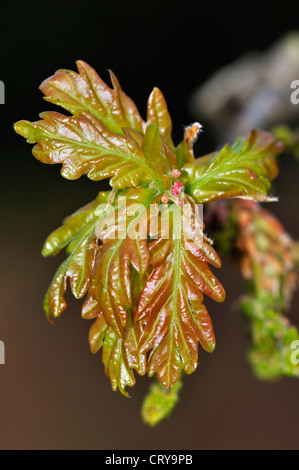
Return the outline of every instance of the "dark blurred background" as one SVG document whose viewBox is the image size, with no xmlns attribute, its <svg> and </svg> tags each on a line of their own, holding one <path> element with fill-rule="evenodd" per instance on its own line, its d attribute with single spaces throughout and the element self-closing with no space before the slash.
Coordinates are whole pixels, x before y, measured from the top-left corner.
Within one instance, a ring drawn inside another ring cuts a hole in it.
<svg viewBox="0 0 299 470">
<path fill-rule="evenodd" d="M 299 410 L 298 400 L 299 384 L 295 379 L 284 379 L 274 383 L 261 382 L 254 377 L 245 357 L 248 344 L 245 325 L 235 306 L 243 287 L 239 274 L 227 261 L 217 274 L 227 290 L 227 300 L 221 305 L 206 300 L 215 328 L 217 347 L 212 356 L 201 350 L 199 367 L 193 375 L 185 378 L 180 402 L 172 416 L 153 430 L 140 421 L 139 410 L 150 381 L 145 377 L 137 377 L 137 385 L 130 390 L 131 400 L 112 392 L 101 363 L 101 354 L 90 355 L 87 338 L 90 323 L 80 317 L 80 303 L 67 294 L 68 308 L 52 327 L 48 324 L 42 309 L 43 295 L 62 257 L 43 259 L 39 252 L 48 233 L 61 224 L 64 217 L 94 198 L 98 191 L 107 188 L 106 182 L 92 182 L 85 178 L 74 181 L 63 180 L 57 166 L 44 166 L 33 158 L 30 145 L 12 131 L 12 124 L 20 119 L 37 120 L 39 112 L 55 108 L 43 101 L 38 85 L 59 68 L 75 69 L 75 61 L 80 58 L 93 66 L 104 80 L 108 80 L 107 68 L 115 72 L 127 94 L 133 98 L 144 117 L 147 98 L 153 87 L 158 86 L 164 93 L 174 122 L 173 135 L 176 144 L 182 139 L 183 126 L 200 119 L 205 129 L 196 147 L 199 155 L 213 150 L 219 141 L 207 127 L 203 116 L 193 116 L 190 106 L 190 97 L 196 88 L 220 68 L 251 51 L 265 51 L 286 32 L 299 28 L 299 2 L 294 2 L 173 2 L 164 0 L 138 1 L 63 1 L 57 2 L 2 2 L 0 79 L 5 83 L 5 105 L 1 105 L 1 283 L 0 338 L 6 346 L 6 364 L 0 366 L 0 449 L 274 449 L 299 448 L 298 428 Z M 287 155 L 281 159 L 281 174 L 274 186 L 274 193 L 280 196 L 280 202 L 273 205 L 273 209 L 293 237 L 299 239 L 298 186 L 299 170 L 295 162 Z M 299 298 L 296 294 L 289 317 L 299 327 Z"/>
</svg>

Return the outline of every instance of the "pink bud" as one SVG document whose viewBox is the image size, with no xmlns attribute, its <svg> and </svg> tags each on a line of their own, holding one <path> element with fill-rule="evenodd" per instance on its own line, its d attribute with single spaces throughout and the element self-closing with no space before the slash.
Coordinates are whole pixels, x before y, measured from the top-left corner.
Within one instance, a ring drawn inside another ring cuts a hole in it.
<svg viewBox="0 0 299 470">
<path fill-rule="evenodd" d="M 180 197 L 178 200 L 178 204 L 179 206 L 183 206 L 183 201 Z"/>
<path fill-rule="evenodd" d="M 181 172 L 177 169 L 176 169 L 172 171 L 172 177 L 179 177 L 181 174 Z"/>
<path fill-rule="evenodd" d="M 181 190 L 183 186 L 181 182 L 177 181 L 171 188 L 171 191 L 173 195 L 177 197 L 181 191 Z"/>
<path fill-rule="evenodd" d="M 164 204 L 168 203 L 169 199 L 166 194 L 163 194 L 162 198 L 161 199 L 162 203 L 166 203 Z"/>
</svg>

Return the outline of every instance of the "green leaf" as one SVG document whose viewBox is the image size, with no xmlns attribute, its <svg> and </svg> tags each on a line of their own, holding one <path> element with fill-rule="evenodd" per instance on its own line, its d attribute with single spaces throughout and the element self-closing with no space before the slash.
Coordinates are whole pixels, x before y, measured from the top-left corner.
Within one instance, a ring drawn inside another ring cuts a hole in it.
<svg viewBox="0 0 299 470">
<path fill-rule="evenodd" d="M 204 162 L 199 159 L 192 163 L 187 164 L 183 167 L 181 180 L 185 186 L 186 192 L 191 195 L 197 203 L 202 203 L 212 201 L 217 199 L 237 197 L 241 198 L 259 200 L 268 200 L 267 195 L 271 185 L 270 181 L 276 176 L 278 171 L 276 161 L 276 157 L 284 148 L 283 144 L 269 133 L 258 130 L 253 130 L 247 138 L 238 138 L 232 146 L 227 144 L 219 151 L 214 154 L 204 158 Z"/>
<path fill-rule="evenodd" d="M 260 207 L 257 203 L 246 201 L 238 201 L 233 207 L 232 212 L 238 224 L 238 230 L 234 248 L 238 250 L 238 257 L 242 274 L 246 281 L 248 295 L 241 299 L 241 308 L 246 317 L 248 323 L 252 344 L 249 350 L 248 357 L 255 373 L 259 378 L 271 380 L 283 375 L 299 377 L 299 365 L 292 361 L 292 343 L 299 340 L 299 330 L 289 322 L 285 315 L 285 311 L 289 308 L 294 291 L 298 284 L 298 275 L 296 265 L 296 254 L 294 250 L 296 245 L 276 218 L 268 211 Z"/>
<path fill-rule="evenodd" d="M 299 378 L 299 363 L 291 359 L 295 353 L 292 344 L 299 345 L 299 333 L 297 328 L 291 324 L 289 320 L 278 310 L 272 299 L 266 297 L 254 299 L 249 297 L 242 300 L 241 307 L 243 312 L 246 316 L 249 323 L 252 343 L 248 351 L 248 358 L 254 373 L 259 379 L 266 380 L 274 380 L 280 378 L 282 375 Z"/>
<path fill-rule="evenodd" d="M 159 383 L 153 383 L 150 388 L 149 392 L 146 396 L 144 400 L 142 405 L 141 416 L 144 423 L 149 425 L 153 427 L 157 425 L 164 419 L 168 417 L 172 412 L 179 400 L 179 393 L 182 387 L 182 382 L 181 377 L 170 390 L 164 387 Z"/>
<path fill-rule="evenodd" d="M 203 292 L 217 301 L 223 301 L 225 296 L 224 290 L 222 286 L 209 269 L 208 262 L 217 267 L 221 265 L 220 260 L 216 253 L 202 233 L 200 227 L 195 218 L 195 206 L 190 198 L 184 205 L 184 211 L 176 204 L 170 205 L 173 216 L 170 238 L 159 238 L 150 244 L 152 259 L 153 270 L 144 287 L 139 299 L 135 320 L 141 322 L 143 330 L 139 345 L 141 354 L 151 350 L 148 362 L 148 373 L 151 377 L 155 372 L 163 386 L 169 388 L 178 380 L 182 369 L 189 374 L 197 368 L 198 340 L 206 351 L 210 352 L 214 349 L 215 343 L 213 329 L 209 315 L 203 303 Z"/>
<path fill-rule="evenodd" d="M 172 131 L 172 123 L 171 118 L 168 111 L 166 102 L 164 97 L 161 91 L 156 87 L 155 87 L 149 97 L 147 107 L 147 121 L 150 123 L 154 123 L 158 128 L 162 138 L 165 143 L 171 151 L 174 151 L 174 146 L 171 135 Z"/>
<path fill-rule="evenodd" d="M 57 229 L 49 235 L 43 247 L 42 254 L 44 256 L 56 255 L 71 242 L 78 233 L 79 233 L 83 226 L 96 219 L 98 220 L 98 216 L 96 214 L 96 209 L 99 204 L 103 204 L 108 201 L 108 199 L 110 192 L 100 192 L 95 200 L 78 210 L 73 214 L 65 219 L 62 226 Z"/>
<path fill-rule="evenodd" d="M 72 292 L 76 298 L 82 298 L 87 291 L 90 281 L 95 260 L 96 248 L 91 245 L 95 240 L 95 232 L 96 221 L 93 220 L 84 225 L 72 240 L 73 248 L 71 253 L 58 269 L 51 283 L 44 300 L 44 307 L 47 316 L 50 321 L 59 316 L 66 307 L 66 303 L 64 296 L 67 286 L 67 279 L 69 279 Z"/>
<path fill-rule="evenodd" d="M 46 112 L 41 114 L 42 121 L 31 123 L 27 121 L 20 121 L 14 126 L 17 133 L 21 134 L 30 143 L 37 143 L 33 149 L 33 154 L 40 162 L 51 164 L 62 163 L 61 175 L 68 179 L 73 180 L 85 174 L 92 180 L 99 180 L 111 177 L 110 183 L 112 187 L 120 189 L 143 184 L 149 184 L 154 181 L 159 182 L 163 188 L 169 180 L 169 175 L 160 173 L 146 157 L 135 139 L 128 133 L 122 136 L 108 132 L 92 115 L 81 115 L 77 117 L 67 117 L 55 112 Z"/>
<path fill-rule="evenodd" d="M 152 162 L 152 166 L 162 175 L 166 175 L 170 173 L 170 168 L 168 158 L 169 151 L 167 154 L 163 142 L 163 140 L 158 128 L 154 123 L 150 123 L 147 127 L 142 143 L 142 150 L 147 160 Z"/>
<path fill-rule="evenodd" d="M 294 155 L 297 160 L 299 159 L 299 128 L 292 130 L 288 127 L 283 125 L 281 125 L 272 129 L 272 133 L 285 144 L 287 150 Z"/>
<path fill-rule="evenodd" d="M 43 256 L 57 255 L 65 246 L 68 257 L 60 266 L 56 272 L 44 299 L 44 309 L 50 322 L 61 314 L 67 305 L 64 297 L 67 287 L 67 279 L 69 279 L 72 292 L 76 298 L 81 298 L 86 292 L 89 286 L 95 261 L 96 254 L 98 247 L 95 233 L 95 229 L 99 221 L 100 216 L 96 214 L 96 209 L 100 204 L 104 205 L 108 202 L 109 192 L 100 192 L 95 200 L 80 209 L 65 219 L 63 225 L 50 234 L 45 243 L 42 252 Z"/>
</svg>

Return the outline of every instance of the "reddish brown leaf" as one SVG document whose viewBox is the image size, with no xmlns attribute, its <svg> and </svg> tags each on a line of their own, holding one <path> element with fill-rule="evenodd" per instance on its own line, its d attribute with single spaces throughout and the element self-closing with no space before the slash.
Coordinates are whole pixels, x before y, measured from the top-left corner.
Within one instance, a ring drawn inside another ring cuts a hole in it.
<svg viewBox="0 0 299 470">
<path fill-rule="evenodd" d="M 113 86 L 113 90 L 100 78 L 93 68 L 83 61 L 77 61 L 77 65 L 79 74 L 70 70 L 59 69 L 55 74 L 44 81 L 40 87 L 41 91 L 46 95 L 45 100 L 60 106 L 72 113 L 75 117 L 84 114 L 91 114 L 105 126 L 107 130 L 118 134 L 123 135 L 123 128 L 128 127 L 137 131 L 143 134 L 143 129 L 144 123 L 133 101 L 123 92 L 115 75 L 110 70 L 110 76 Z"/>
<path fill-rule="evenodd" d="M 110 379 L 112 388 L 114 391 L 118 388 L 124 396 L 129 396 L 125 389 L 126 386 L 134 386 L 135 380 L 133 369 L 140 375 L 146 374 L 146 358 L 145 354 L 141 354 L 137 350 L 138 341 L 140 336 L 140 327 L 136 324 L 133 328 L 131 318 L 124 332 L 124 337 L 122 338 L 110 327 L 106 323 L 103 315 L 99 313 L 89 331 L 89 341 L 91 352 L 96 353 L 102 346 L 102 360 L 105 367 L 105 373 Z"/>
<path fill-rule="evenodd" d="M 187 218 L 182 212 L 178 205 L 173 204 L 173 222 L 170 241 L 160 238 L 150 244 L 154 268 L 140 296 L 135 320 L 140 321 L 143 326 L 143 332 L 139 345 L 140 351 L 144 353 L 152 349 L 148 364 L 148 372 L 150 376 L 156 372 L 161 383 L 166 387 L 171 387 L 179 378 L 182 368 L 188 373 L 193 372 L 197 365 L 197 346 L 198 340 L 206 351 L 212 351 L 215 345 L 212 324 L 206 309 L 202 303 L 203 293 L 208 295 L 217 301 L 223 301 L 225 296 L 224 290 L 222 286 L 209 269 L 208 262 L 219 268 L 221 264 L 219 258 L 205 237 L 201 237 L 199 224 L 192 228 Z M 194 238 L 190 240 L 190 232 L 194 233 L 194 227 L 196 234 Z M 189 198 L 189 208 L 193 214 L 194 210 Z"/>
<path fill-rule="evenodd" d="M 110 183 L 112 187 L 121 189 L 155 181 L 160 182 L 162 188 L 167 180 L 167 174 L 160 173 L 147 158 L 138 144 L 129 134 L 119 135 L 109 132 L 94 118 L 90 115 L 75 117 L 70 117 L 54 112 L 46 112 L 41 114 L 42 120 L 37 122 L 20 121 L 15 124 L 15 130 L 31 143 L 36 143 L 33 149 L 33 155 L 43 163 L 53 164 L 62 163 L 61 173 L 65 178 L 73 180 L 85 174 L 92 180 L 99 180 L 111 177 Z"/>
<path fill-rule="evenodd" d="M 151 203 L 155 198 L 155 192 L 145 188 L 132 188 L 114 202 L 114 209 L 103 219 L 95 231 L 102 244 L 98 255 L 88 296 L 97 301 L 104 316 L 106 322 L 121 338 L 127 323 L 127 311 L 133 307 L 132 300 L 130 276 L 132 267 L 142 275 L 147 271 L 150 261 L 150 254 L 147 241 L 147 225 L 148 211 Z"/>
<path fill-rule="evenodd" d="M 171 118 L 168 111 L 166 101 L 161 91 L 156 87 L 155 87 L 150 95 L 148 99 L 147 110 L 147 120 L 148 122 L 156 124 L 163 139 L 165 143 L 169 148 L 170 150 L 174 151 L 174 146 L 171 135 L 172 131 L 172 123 Z"/>
</svg>

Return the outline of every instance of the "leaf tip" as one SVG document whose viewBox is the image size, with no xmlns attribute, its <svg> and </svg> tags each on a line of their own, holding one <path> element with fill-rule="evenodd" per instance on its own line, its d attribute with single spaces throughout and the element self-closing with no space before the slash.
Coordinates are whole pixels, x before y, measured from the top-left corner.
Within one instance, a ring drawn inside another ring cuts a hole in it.
<svg viewBox="0 0 299 470">
<path fill-rule="evenodd" d="M 22 120 L 15 123 L 14 123 L 13 127 L 15 131 L 15 132 L 19 134 L 25 138 L 28 138 L 29 134 L 28 123 L 28 121 L 24 120 Z"/>
<path fill-rule="evenodd" d="M 212 353 L 215 349 L 216 345 L 215 337 L 212 341 L 206 344 L 206 347 L 204 348 L 208 353 Z"/>
<path fill-rule="evenodd" d="M 151 385 L 149 392 L 145 398 L 142 405 L 141 414 L 142 420 L 144 424 L 154 427 L 158 425 L 159 423 L 170 415 L 177 404 L 179 400 L 179 393 L 182 386 L 182 381 L 180 378 L 172 388 L 168 389 L 164 387 L 159 383 L 155 383 Z"/>
<path fill-rule="evenodd" d="M 112 84 L 114 89 L 119 89 L 121 88 L 118 80 L 116 76 L 112 70 L 108 68 L 107 70 L 109 74 L 110 78 Z"/>
<path fill-rule="evenodd" d="M 41 253 L 41 254 L 43 257 L 47 257 L 51 255 L 52 253 L 52 251 L 47 244 L 46 242 L 42 248 Z"/>
</svg>

